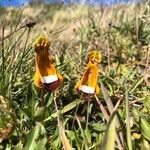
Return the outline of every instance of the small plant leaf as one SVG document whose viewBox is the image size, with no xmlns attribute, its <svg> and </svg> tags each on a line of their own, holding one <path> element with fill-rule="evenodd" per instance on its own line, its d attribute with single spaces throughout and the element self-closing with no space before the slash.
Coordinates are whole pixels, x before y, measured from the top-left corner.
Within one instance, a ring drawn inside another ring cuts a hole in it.
<svg viewBox="0 0 150 150">
<path fill-rule="evenodd" d="M 91 144 L 91 134 L 88 127 L 86 127 L 85 131 L 85 135 L 87 139 L 88 144 Z"/>
<path fill-rule="evenodd" d="M 145 119 L 141 118 L 141 123 L 142 135 L 148 140 L 150 140 L 150 125 Z"/>
</svg>

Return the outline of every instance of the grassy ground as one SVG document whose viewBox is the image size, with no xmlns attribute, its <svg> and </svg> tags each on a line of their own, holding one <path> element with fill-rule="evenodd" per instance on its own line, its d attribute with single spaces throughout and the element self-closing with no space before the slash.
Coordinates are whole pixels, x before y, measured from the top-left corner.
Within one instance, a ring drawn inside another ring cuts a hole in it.
<svg viewBox="0 0 150 150">
<path fill-rule="evenodd" d="M 1 23 L 0 28 L 1 32 L 0 45 L 0 137 L 0 149 L 13 149 L 17 150 L 26 149 L 32 150 L 43 149 L 59 150 L 64 148 L 66 150 L 75 149 L 79 150 L 88 149 L 94 150 L 103 149 L 109 150 L 114 149 L 150 149 L 150 67 L 149 69 L 150 61 L 150 4 L 147 2 L 142 4 L 120 5 L 104 8 L 76 5 L 64 6 L 66 5 L 37 5 L 27 6 L 23 8 L 0 8 L 0 17 Z M 40 98 L 40 91 L 32 84 L 35 67 L 34 58 L 35 54 L 33 46 L 36 38 L 42 34 L 47 35 L 51 43 L 50 54 L 52 55 L 56 66 L 63 76 L 64 82 L 61 88 L 54 93 L 48 93 L 44 96 L 46 103 L 43 107 L 36 107 Z M 74 91 L 75 84 L 80 79 L 86 63 L 86 56 L 89 50 L 100 50 L 103 56 L 100 66 L 99 83 L 101 90 L 100 94 L 89 102 L 84 102 L 79 94 Z M 33 27 L 29 26 L 36 21 L 36 23 Z"/>
</svg>

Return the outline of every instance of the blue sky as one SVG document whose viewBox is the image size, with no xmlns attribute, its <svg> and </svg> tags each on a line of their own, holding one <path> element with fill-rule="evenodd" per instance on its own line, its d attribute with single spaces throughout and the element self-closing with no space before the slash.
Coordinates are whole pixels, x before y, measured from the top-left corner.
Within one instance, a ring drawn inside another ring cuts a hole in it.
<svg viewBox="0 0 150 150">
<path fill-rule="evenodd" d="M 73 1 L 82 3 L 95 4 L 104 4 L 109 5 L 122 2 L 128 3 L 126 2 L 136 1 L 134 0 L 48 0 L 46 1 L 53 2 L 60 2 L 69 3 Z M 24 4 L 28 4 L 31 0 L 0 0 L 0 6 L 6 6 L 4 7 L 11 6 L 20 6 Z"/>
</svg>

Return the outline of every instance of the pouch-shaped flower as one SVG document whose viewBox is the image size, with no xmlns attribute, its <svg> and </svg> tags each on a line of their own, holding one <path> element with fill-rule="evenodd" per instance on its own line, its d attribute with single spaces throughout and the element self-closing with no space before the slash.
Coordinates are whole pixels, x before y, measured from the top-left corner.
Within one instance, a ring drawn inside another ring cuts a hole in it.
<svg viewBox="0 0 150 150">
<path fill-rule="evenodd" d="M 48 90 L 53 91 L 57 89 L 61 84 L 63 81 L 63 77 L 59 74 L 61 73 L 57 72 L 55 67 L 50 56 L 48 51 L 49 51 L 50 42 L 48 40 L 45 36 L 40 36 L 36 41 L 34 46 L 35 50 L 35 53 L 36 69 L 34 77 L 34 84 L 39 88 L 46 88 Z"/>
<path fill-rule="evenodd" d="M 100 90 L 98 83 L 98 77 L 99 67 L 98 65 L 101 61 L 101 57 L 102 59 L 101 53 L 97 51 L 93 51 L 89 52 L 89 53 L 87 57 L 88 62 L 86 66 L 86 68 L 80 81 L 79 80 L 75 86 L 76 91 L 80 91 L 87 94 L 94 94 L 94 93 L 98 94 Z"/>
</svg>

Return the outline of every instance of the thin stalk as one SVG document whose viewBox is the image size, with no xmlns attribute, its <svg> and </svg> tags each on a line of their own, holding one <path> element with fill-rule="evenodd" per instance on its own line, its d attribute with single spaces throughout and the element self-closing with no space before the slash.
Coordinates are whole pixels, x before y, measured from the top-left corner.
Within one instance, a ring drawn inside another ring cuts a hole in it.
<svg viewBox="0 0 150 150">
<path fill-rule="evenodd" d="M 44 97 L 44 89 L 42 89 L 44 88 L 40 89 L 40 93 L 41 99 L 40 105 L 43 106 L 45 102 Z"/>
<path fill-rule="evenodd" d="M 22 60 L 23 60 L 26 48 L 29 37 L 30 31 L 31 31 L 29 27 L 28 31 L 25 43 L 23 51 L 22 57 L 19 64 L 18 63 L 17 72 L 15 74 L 14 79 L 15 81 L 17 77 L 20 70 L 20 68 L 22 64 Z"/>
<path fill-rule="evenodd" d="M 129 102 L 128 95 L 127 83 L 125 83 L 125 102 L 126 110 L 125 108 L 126 112 L 126 122 L 127 136 L 127 141 L 128 149 L 131 150 L 132 150 L 132 144 L 131 135 L 130 122 L 129 106 Z"/>
<path fill-rule="evenodd" d="M 10 87 L 8 89 L 9 92 L 13 83 L 14 70 L 17 69 L 18 65 L 18 62 L 16 62 L 16 59 L 19 55 L 19 50 L 18 52 L 15 56 L 15 58 L 13 55 L 11 60 L 10 60 L 8 65 L 7 66 L 7 70 L 5 71 L 8 71 L 4 73 L 6 74 L 6 73 L 10 74 L 11 73 L 12 74 L 11 79 L 11 81 L 7 82 L 6 87 Z M 15 42 L 11 48 L 10 47 L 10 51 L 14 48 L 12 47 L 16 47 L 15 46 L 18 42 L 19 41 L 15 41 Z M 21 34 L 18 39 L 22 39 L 21 38 L 25 32 L 27 30 L 25 29 Z M 7 53 L 6 55 L 8 55 Z M 17 65 L 14 65 L 15 64 Z"/>
<path fill-rule="evenodd" d="M 131 93 L 144 81 L 144 77 L 142 77 L 137 81 L 136 81 L 134 86 L 129 90 L 129 93 Z"/>
<path fill-rule="evenodd" d="M 85 145 L 85 150 L 89 150 L 87 142 L 85 135 L 83 131 L 83 129 L 81 125 L 80 121 L 76 115 L 75 117 L 76 119 L 78 124 L 81 131 L 82 137 L 83 135 L 84 147 Z"/>
<path fill-rule="evenodd" d="M 23 11 L 22 9 L 20 16 L 19 14 L 19 17 L 17 16 L 18 19 L 16 24 L 14 30 L 9 33 L 8 35 L 4 36 L 2 40 L 1 39 L 0 43 L 4 41 L 6 39 L 12 36 L 13 39 L 13 36 L 12 35 L 17 32 L 21 29 L 27 26 L 25 25 L 24 25 L 20 27 L 17 29 L 18 26 L 21 20 L 22 15 Z"/>
<path fill-rule="evenodd" d="M 2 41 L 10 37 L 15 33 L 19 31 L 21 29 L 27 26 L 25 25 L 24 25 L 20 27 L 19 28 L 14 30 L 14 31 L 11 32 L 3 38 L 4 39 L 0 41 L 2 44 Z"/>
<path fill-rule="evenodd" d="M 108 31 L 107 44 L 107 48 L 106 46 L 107 50 L 107 54 L 108 64 L 108 69 L 110 73 L 110 52 L 109 39 L 110 35 L 109 32 L 111 31 Z M 108 72 L 108 74 L 109 74 L 109 73 Z"/>
<path fill-rule="evenodd" d="M 74 116 L 72 125 L 71 130 L 73 130 L 74 125 L 75 121 L 75 117 Z M 76 115 L 79 107 L 79 104 L 78 104 L 75 111 L 75 115 Z"/>
<path fill-rule="evenodd" d="M 106 110 L 103 105 L 100 101 L 96 95 L 95 94 L 95 99 L 99 107 L 99 108 L 102 112 L 104 116 L 104 117 L 108 123 L 109 119 L 109 116 Z"/>
<path fill-rule="evenodd" d="M 4 35 L 5 25 L 3 25 L 2 32 L 2 44 L 1 42 L 2 48 L 2 82 L 3 84 L 5 80 L 4 71 L 5 66 L 3 65 L 5 65 L 5 61 L 4 50 Z"/>
<path fill-rule="evenodd" d="M 80 103 L 78 103 L 78 104 L 76 107 L 75 114 L 76 116 L 79 106 Z M 75 120 L 75 116 L 73 119 L 72 129 L 71 127 L 72 131 L 73 129 Z M 80 99 L 82 99 L 83 93 L 80 95 Z"/>
<path fill-rule="evenodd" d="M 86 130 L 88 128 L 89 118 L 89 109 L 90 99 L 88 99 L 87 111 L 87 115 L 86 126 Z"/>
<path fill-rule="evenodd" d="M 56 31 L 56 32 L 49 36 L 48 37 L 48 38 L 52 38 L 54 36 L 68 29 L 69 29 L 69 27 L 65 27 L 67 28 L 64 28 L 60 30 Z"/>
</svg>

